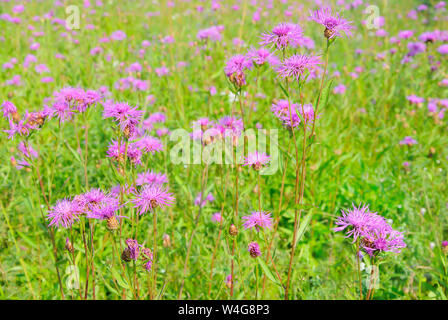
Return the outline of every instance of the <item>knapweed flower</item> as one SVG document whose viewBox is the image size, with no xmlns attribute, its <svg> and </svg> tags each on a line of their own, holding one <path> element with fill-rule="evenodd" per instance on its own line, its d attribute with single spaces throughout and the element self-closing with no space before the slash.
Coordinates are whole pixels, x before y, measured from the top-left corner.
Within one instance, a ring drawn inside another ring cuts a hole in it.
<svg viewBox="0 0 448 320">
<path fill-rule="evenodd" d="M 154 170 L 149 171 L 148 169 L 148 171 L 140 173 L 137 174 L 136 185 L 139 186 L 145 185 L 146 184 L 163 186 L 162 185 L 169 182 L 168 181 L 166 174 L 159 173 L 152 171 Z"/>
<path fill-rule="evenodd" d="M 339 13 L 332 13 L 332 8 L 326 7 L 317 10 L 313 12 L 310 12 L 310 18 L 316 22 L 324 26 L 325 28 L 324 32 L 324 36 L 328 39 L 333 39 L 333 38 L 342 36 L 342 32 L 348 37 L 352 35 L 351 31 L 353 28 L 350 21 L 348 21 L 342 18 Z"/>
<path fill-rule="evenodd" d="M 252 258 L 256 258 L 261 255 L 261 253 L 259 245 L 257 242 L 250 242 L 248 246 L 248 250 Z"/>
<path fill-rule="evenodd" d="M 251 59 L 244 55 L 235 55 L 228 60 L 224 69 L 226 75 L 231 83 L 232 83 L 237 87 L 241 87 L 246 84 L 245 73 L 244 73 L 246 69 L 251 69 L 253 65 Z"/>
<path fill-rule="evenodd" d="M 425 98 L 420 97 L 415 95 L 410 95 L 405 98 L 412 104 L 419 105 L 425 102 Z"/>
<path fill-rule="evenodd" d="M 144 264 L 143 266 L 146 271 L 151 271 L 153 260 L 153 254 L 151 250 L 147 248 L 142 248 L 141 251 L 141 258 L 144 262 Z"/>
<path fill-rule="evenodd" d="M 133 260 L 137 261 L 140 251 L 140 246 L 137 241 L 138 240 L 131 239 L 127 239 L 126 242 L 127 247 L 124 250 L 122 254 L 122 258 L 123 260 L 129 262 L 127 261 Z"/>
<path fill-rule="evenodd" d="M 334 228 L 334 231 L 338 232 L 347 229 L 346 237 L 350 237 L 353 236 L 353 241 L 354 243 L 363 232 L 371 229 L 385 222 L 384 219 L 375 213 L 369 211 L 368 205 L 366 205 L 357 207 L 353 204 L 353 208 L 346 211 L 341 210 L 342 214 L 335 223 L 338 227 Z"/>
<path fill-rule="evenodd" d="M 377 255 L 382 252 L 389 252 L 400 253 L 402 248 L 407 247 L 403 240 L 404 237 L 402 233 L 394 230 L 388 224 L 384 222 L 378 226 L 367 230 L 363 231 L 362 235 L 361 244 L 363 249 L 371 256 Z"/>
<path fill-rule="evenodd" d="M 162 187 L 158 185 L 144 185 L 142 189 L 139 193 L 134 193 L 135 199 L 130 200 L 134 203 L 134 207 L 138 209 L 139 214 L 141 215 L 147 212 L 153 212 L 157 207 L 162 209 L 166 206 L 172 206 L 175 199 L 171 193 L 169 193 L 167 187 Z"/>
<path fill-rule="evenodd" d="M 291 23 L 280 23 L 271 30 L 273 31 L 264 33 L 261 36 L 262 40 L 259 45 L 274 47 L 279 50 L 283 50 L 290 46 L 296 47 L 301 42 L 303 34 L 303 30 L 299 25 Z"/>
<path fill-rule="evenodd" d="M 266 64 L 266 63 L 272 66 L 276 66 L 280 64 L 280 60 L 272 53 L 267 49 L 265 48 L 262 48 L 258 49 L 252 49 L 247 53 L 247 57 L 251 59 L 256 66 L 261 66 Z"/>
<path fill-rule="evenodd" d="M 151 153 L 153 154 L 157 152 L 159 152 L 163 150 L 163 145 L 159 139 L 154 137 L 145 135 L 141 139 L 136 142 L 136 145 L 143 151 L 147 153 Z"/>
<path fill-rule="evenodd" d="M 47 215 L 47 220 L 50 220 L 49 226 L 68 228 L 76 221 L 80 219 L 79 217 L 83 212 L 78 203 L 67 198 L 57 201 L 56 205 L 50 208 Z"/>
<path fill-rule="evenodd" d="M 211 202 L 215 200 L 215 199 L 211 193 L 210 193 L 205 197 L 204 198 L 201 192 L 200 192 L 195 199 L 194 204 L 197 206 L 203 207 L 204 206 L 208 203 L 206 202 Z"/>
<path fill-rule="evenodd" d="M 16 106 L 11 102 L 7 101 L 4 101 L 1 106 L 2 111 L 5 118 L 11 118 L 16 121 L 18 121 L 18 115 Z"/>
<path fill-rule="evenodd" d="M 298 54 L 290 57 L 284 60 L 276 70 L 279 75 L 284 78 L 288 77 L 299 81 L 299 78 L 304 75 L 308 72 L 316 68 L 320 64 L 322 64 L 320 57 L 316 56 L 302 55 Z"/>
<path fill-rule="evenodd" d="M 250 229 L 254 228 L 257 232 L 262 228 L 266 228 L 270 229 L 272 225 L 272 220 L 271 213 L 269 212 L 262 212 L 256 211 L 258 212 L 251 212 L 251 215 L 242 217 L 245 221 L 243 225 L 245 229 Z"/>
<path fill-rule="evenodd" d="M 212 222 L 216 222 L 221 223 L 223 219 L 221 213 L 219 212 L 217 212 L 213 214 L 211 218 Z"/>
<path fill-rule="evenodd" d="M 407 136 L 406 137 L 398 143 L 401 145 L 406 145 L 410 146 L 418 143 L 417 142 L 414 138 Z"/>
<path fill-rule="evenodd" d="M 270 162 L 270 156 L 264 153 L 260 153 L 256 151 L 252 153 L 249 153 L 247 157 L 244 157 L 244 162 L 243 166 L 248 166 L 258 171 L 259 170 L 268 163 Z"/>
</svg>

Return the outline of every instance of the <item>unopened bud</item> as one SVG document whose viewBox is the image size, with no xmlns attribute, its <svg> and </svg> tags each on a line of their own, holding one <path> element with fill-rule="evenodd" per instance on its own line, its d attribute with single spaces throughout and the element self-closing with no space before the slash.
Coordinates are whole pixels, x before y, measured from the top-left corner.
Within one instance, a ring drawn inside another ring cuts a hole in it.
<svg viewBox="0 0 448 320">
<path fill-rule="evenodd" d="M 233 224 L 232 224 L 229 229 L 229 234 L 232 236 L 236 236 L 238 234 L 238 230 L 236 226 Z"/>
<path fill-rule="evenodd" d="M 117 220 L 116 216 L 112 216 L 107 219 L 107 228 L 109 231 L 113 231 L 118 229 L 119 225 L 118 218 Z"/>
</svg>

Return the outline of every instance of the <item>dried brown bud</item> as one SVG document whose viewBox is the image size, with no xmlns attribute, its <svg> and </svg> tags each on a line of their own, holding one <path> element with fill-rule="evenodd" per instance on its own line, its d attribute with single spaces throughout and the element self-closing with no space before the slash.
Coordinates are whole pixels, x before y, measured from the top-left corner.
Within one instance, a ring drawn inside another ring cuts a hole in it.
<svg viewBox="0 0 448 320">
<path fill-rule="evenodd" d="M 72 244 L 69 240 L 70 239 L 66 238 L 66 242 L 65 247 L 68 252 L 72 254 L 74 253 L 74 248 Z"/>
<path fill-rule="evenodd" d="M 113 231 L 118 229 L 119 227 L 119 222 L 116 216 L 112 216 L 107 219 L 107 228 L 109 231 Z"/>
<path fill-rule="evenodd" d="M 233 224 L 232 224 L 229 229 L 229 234 L 232 236 L 236 236 L 238 234 L 238 230 L 236 226 Z"/>
<path fill-rule="evenodd" d="M 326 28 L 324 32 L 324 36 L 328 39 L 329 39 L 333 36 L 335 32 L 334 30 L 329 30 L 331 29 Z"/>
<path fill-rule="evenodd" d="M 170 236 L 168 234 L 164 234 L 163 237 L 163 246 L 166 247 L 171 247 L 171 243 Z"/>
<path fill-rule="evenodd" d="M 126 262 L 132 261 L 131 260 L 131 253 L 129 249 L 130 248 L 125 248 L 122 253 L 121 255 L 121 259 Z"/>
</svg>

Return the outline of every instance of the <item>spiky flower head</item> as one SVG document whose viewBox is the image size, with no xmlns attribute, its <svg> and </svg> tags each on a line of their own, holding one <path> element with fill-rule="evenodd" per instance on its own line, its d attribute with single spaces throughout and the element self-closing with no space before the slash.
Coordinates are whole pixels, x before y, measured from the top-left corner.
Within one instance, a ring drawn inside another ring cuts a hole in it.
<svg viewBox="0 0 448 320">
<path fill-rule="evenodd" d="M 136 209 L 137 208 L 140 215 L 148 212 L 152 212 L 159 207 L 163 209 L 166 206 L 172 206 L 175 199 L 172 194 L 168 192 L 168 188 L 157 185 L 145 185 L 139 193 L 134 193 L 135 199 L 130 200 L 134 203 Z"/>
<path fill-rule="evenodd" d="M 244 157 L 244 162 L 243 166 L 247 166 L 251 167 L 257 171 L 264 167 L 266 164 L 270 162 L 270 156 L 264 153 L 260 153 L 256 151 L 252 153 L 249 153 L 247 157 Z"/>
<path fill-rule="evenodd" d="M 342 36 L 342 32 L 348 37 L 352 35 L 351 31 L 354 27 L 350 24 L 353 23 L 341 17 L 339 13 L 333 13 L 331 8 L 327 7 L 318 9 L 314 12 L 310 11 L 310 19 L 324 26 L 325 28 L 324 35 L 327 39 L 331 39 Z"/>
<path fill-rule="evenodd" d="M 245 229 L 249 229 L 253 228 L 257 231 L 259 231 L 261 227 L 262 228 L 268 228 L 270 229 L 272 225 L 272 220 L 271 213 L 269 212 L 263 212 L 256 211 L 258 212 L 251 212 L 251 215 L 242 217 L 245 221 L 243 225 Z"/>
<path fill-rule="evenodd" d="M 259 45 L 266 46 L 275 47 L 275 49 L 282 50 L 286 49 L 289 46 L 295 47 L 301 43 L 303 36 L 303 31 L 301 27 L 297 24 L 289 23 L 280 23 L 271 30 L 273 31 L 263 33 L 261 36 L 262 40 Z"/>
<path fill-rule="evenodd" d="M 248 250 L 252 258 L 256 258 L 261 255 L 261 253 L 259 245 L 257 242 L 250 242 L 248 246 Z"/>
</svg>

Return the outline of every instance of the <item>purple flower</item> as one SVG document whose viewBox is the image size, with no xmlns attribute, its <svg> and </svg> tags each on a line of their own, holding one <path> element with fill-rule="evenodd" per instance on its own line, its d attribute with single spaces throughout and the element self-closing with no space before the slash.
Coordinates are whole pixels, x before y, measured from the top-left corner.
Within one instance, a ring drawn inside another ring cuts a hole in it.
<svg viewBox="0 0 448 320">
<path fill-rule="evenodd" d="M 406 145 L 410 146 L 419 143 L 416 140 L 411 137 L 407 136 L 403 139 L 403 140 L 398 143 L 401 145 Z"/>
<path fill-rule="evenodd" d="M 264 166 L 270 161 L 270 156 L 264 153 L 259 153 L 256 151 L 252 153 L 249 153 L 247 157 L 244 157 L 244 162 L 243 166 L 248 166 L 254 168 L 255 170 L 259 170 Z"/>
<path fill-rule="evenodd" d="M 281 23 L 273 28 L 271 32 L 266 32 L 261 35 L 262 40 L 259 45 L 266 46 L 275 47 L 275 49 L 282 50 L 286 49 L 290 45 L 294 47 L 298 46 L 301 42 L 303 34 L 303 32 L 300 26 L 296 24 L 288 23 Z"/>
<path fill-rule="evenodd" d="M 243 55 L 235 55 L 228 60 L 224 69 L 226 75 L 229 79 L 231 83 L 232 83 L 238 87 L 241 87 L 246 84 L 245 75 L 244 70 L 252 68 L 252 61 L 247 56 Z"/>
<path fill-rule="evenodd" d="M 217 212 L 213 214 L 211 218 L 212 222 L 216 222 L 221 223 L 223 220 L 222 216 L 220 212 Z"/>
<path fill-rule="evenodd" d="M 57 201 L 56 205 L 50 208 L 47 215 L 47 220 L 50 220 L 49 226 L 54 226 L 59 227 L 68 228 L 76 221 L 80 219 L 79 217 L 82 213 L 82 209 L 77 202 L 73 201 L 69 199 L 63 199 L 58 201 Z"/>
<path fill-rule="evenodd" d="M 248 250 L 252 258 L 256 258 L 261 255 L 261 253 L 260 248 L 257 242 L 250 242 L 248 246 Z"/>
<path fill-rule="evenodd" d="M 387 223 L 383 223 L 382 225 L 363 231 L 361 243 L 363 249 L 371 256 L 377 255 L 382 252 L 389 252 L 400 253 L 402 248 L 407 247 L 403 240 L 404 237 L 402 233 L 394 230 Z"/>
<path fill-rule="evenodd" d="M 127 36 L 126 35 L 123 31 L 120 30 L 113 32 L 110 37 L 112 38 L 111 39 L 116 41 L 120 41 L 124 40 Z"/>
<path fill-rule="evenodd" d="M 259 48 L 261 49 L 252 49 L 247 53 L 247 57 L 251 59 L 255 65 L 260 66 L 261 66 L 267 63 L 271 65 L 272 66 L 276 66 L 280 64 L 280 60 L 272 53 L 267 49 L 263 48 Z"/>
<path fill-rule="evenodd" d="M 355 242 L 361 235 L 363 231 L 369 230 L 380 224 L 385 222 L 384 219 L 375 213 L 370 212 L 368 205 L 361 206 L 357 207 L 353 204 L 353 208 L 346 211 L 341 210 L 342 214 L 335 223 L 338 227 L 334 228 L 335 232 L 346 230 L 347 228 L 346 237 L 350 237 L 353 236 L 353 242 Z"/>
<path fill-rule="evenodd" d="M 137 241 L 138 240 L 128 239 L 126 241 L 127 248 L 125 249 L 129 255 L 129 258 L 136 261 L 138 258 L 140 250 L 140 246 Z"/>
<path fill-rule="evenodd" d="M 204 206 L 209 202 L 211 202 L 215 200 L 215 199 L 211 193 L 209 193 L 204 199 L 202 193 L 200 192 L 195 199 L 194 205 L 202 207 Z"/>
<path fill-rule="evenodd" d="M 437 50 L 440 54 L 445 55 L 447 55 L 448 53 L 448 46 L 447 44 L 443 44 L 445 45 L 440 46 Z"/>
<path fill-rule="evenodd" d="M 284 78 L 287 77 L 293 78 L 299 81 L 300 77 L 307 72 L 316 68 L 319 64 L 323 64 L 319 57 L 315 56 L 301 55 L 294 55 L 289 58 L 285 59 L 281 65 L 276 70 L 279 75 Z"/>
<path fill-rule="evenodd" d="M 325 28 L 324 34 L 327 39 L 331 39 L 342 36 L 342 31 L 348 37 L 352 35 L 351 31 L 353 28 L 350 21 L 348 21 L 342 18 L 339 13 L 332 13 L 332 9 L 328 7 L 324 7 L 313 12 L 310 12 L 310 19 L 324 26 Z"/>
<path fill-rule="evenodd" d="M 163 150 L 163 145 L 160 140 L 154 137 L 144 135 L 141 139 L 136 142 L 137 147 L 141 149 L 147 153 L 151 153 L 154 154 L 155 152 L 159 152 Z"/>
<path fill-rule="evenodd" d="M 151 170 L 152 171 L 148 171 L 141 173 L 140 172 L 137 176 L 136 183 L 137 186 L 141 186 L 147 184 L 153 184 L 161 186 L 166 183 L 168 183 L 168 180 L 166 174 L 158 173 L 155 172 Z"/>
<path fill-rule="evenodd" d="M 15 105 L 11 102 L 7 101 L 4 101 L 1 106 L 1 108 L 3 112 L 4 117 L 9 119 L 12 115 L 14 117 L 15 114 L 17 114 L 17 109 Z"/>
<path fill-rule="evenodd" d="M 248 229 L 255 228 L 256 231 L 259 231 L 260 228 L 268 228 L 270 229 L 272 225 L 272 220 L 271 213 L 269 212 L 260 212 L 256 211 L 258 212 L 251 212 L 251 215 L 242 217 L 245 221 L 243 225 L 245 229 Z"/>
<path fill-rule="evenodd" d="M 137 208 L 140 215 L 149 211 L 152 212 L 159 207 L 162 209 L 166 206 L 171 206 L 175 200 L 171 193 L 169 193 L 167 188 L 156 185 L 144 185 L 142 189 L 139 193 L 134 193 L 135 199 L 130 200 L 134 203 L 136 209 Z"/>
</svg>

